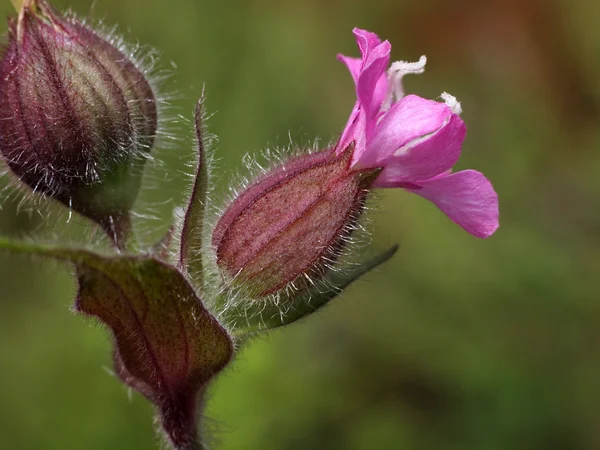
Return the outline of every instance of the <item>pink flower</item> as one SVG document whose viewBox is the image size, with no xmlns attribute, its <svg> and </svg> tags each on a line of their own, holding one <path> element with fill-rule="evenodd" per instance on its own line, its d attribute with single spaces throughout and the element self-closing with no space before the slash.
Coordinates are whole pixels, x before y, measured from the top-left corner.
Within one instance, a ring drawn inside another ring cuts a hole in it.
<svg viewBox="0 0 600 450">
<path fill-rule="evenodd" d="M 346 64 L 356 84 L 357 101 L 346 126 L 336 147 L 336 153 L 340 154 L 354 141 L 355 147 L 352 162 L 353 169 L 381 168 L 382 172 L 374 183 L 375 187 L 400 187 L 430 200 L 452 220 L 474 236 L 486 238 L 493 234 L 498 227 L 498 198 L 489 180 L 482 174 L 471 169 L 451 174 L 451 169 L 458 159 L 466 132 L 465 124 L 459 116 L 461 109 L 455 98 L 445 92 L 441 96 L 445 103 L 429 100 L 413 95 L 404 95 L 402 77 L 408 73 L 423 73 L 426 60 L 424 56 L 417 63 L 397 62 L 392 64 L 389 70 L 391 45 L 388 41 L 382 42 L 376 34 L 359 29 L 353 29 L 362 57 L 359 59 L 338 55 L 338 59 Z"/>
</svg>

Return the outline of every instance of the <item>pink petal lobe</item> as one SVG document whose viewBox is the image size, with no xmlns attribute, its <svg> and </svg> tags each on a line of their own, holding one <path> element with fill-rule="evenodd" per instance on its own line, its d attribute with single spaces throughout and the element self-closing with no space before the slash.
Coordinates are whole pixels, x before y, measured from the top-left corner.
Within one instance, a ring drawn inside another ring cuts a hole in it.
<svg viewBox="0 0 600 450">
<path fill-rule="evenodd" d="M 405 149 L 398 151 L 385 159 L 381 162 L 383 170 L 377 180 L 376 184 L 391 185 L 403 182 L 413 182 L 417 180 L 423 180 L 432 178 L 451 169 L 459 158 L 467 127 L 459 116 L 452 114 L 446 124 L 432 134 L 408 143 Z"/>
<path fill-rule="evenodd" d="M 390 58 L 391 46 L 387 40 L 374 49 L 367 55 L 363 57 L 363 66 L 357 82 L 357 96 L 361 104 L 365 111 L 368 120 L 372 120 L 379 111 L 388 89 L 388 85 L 386 71 L 390 62 Z"/>
<path fill-rule="evenodd" d="M 353 34 L 355 35 L 357 44 L 363 56 L 367 55 L 370 51 L 381 43 L 380 38 L 374 33 L 364 30 L 357 28 L 353 28 Z"/>
<path fill-rule="evenodd" d="M 349 57 L 342 54 L 337 54 L 337 58 L 340 62 L 344 63 L 350 72 L 353 79 L 356 85 L 358 82 L 358 78 L 360 74 L 362 66 L 362 59 L 358 58 Z"/>
<path fill-rule="evenodd" d="M 354 106 L 336 147 L 336 154 L 338 155 L 342 153 L 352 141 L 356 141 L 355 136 L 358 132 L 359 114 L 361 110 L 359 101 L 357 101 Z M 338 53 L 337 59 L 346 65 L 354 81 L 357 86 L 362 67 L 362 59 L 349 57 Z"/>
<path fill-rule="evenodd" d="M 363 133 L 359 133 L 358 130 L 360 127 L 359 122 L 361 122 L 359 117 L 361 110 L 359 102 L 356 102 L 345 127 L 336 146 L 336 150 L 335 151 L 337 155 L 341 154 L 347 147 L 352 141 L 356 141 L 356 136 Z"/>
<path fill-rule="evenodd" d="M 409 95 L 395 103 L 374 128 L 369 132 L 368 141 L 368 147 L 358 163 L 361 168 L 377 167 L 385 167 L 386 161 L 404 146 L 415 140 L 437 131 L 451 118 L 452 112 L 447 105 L 413 95 Z"/>
<path fill-rule="evenodd" d="M 387 70 L 390 60 L 391 44 L 387 41 L 382 42 L 376 34 L 356 28 L 352 31 L 356 35 L 356 40 L 361 53 L 361 59 L 348 57 L 340 54 L 336 57 L 346 65 L 352 76 L 356 86 L 357 101 L 336 147 L 336 153 L 340 154 L 351 142 L 355 142 L 355 150 L 353 154 L 353 164 L 364 153 L 368 128 L 372 127 L 374 123 L 388 92 Z"/>
<path fill-rule="evenodd" d="M 474 236 L 481 238 L 487 238 L 495 232 L 499 225 L 498 197 L 490 181 L 482 173 L 472 170 L 466 170 L 445 176 L 441 176 L 431 180 L 422 181 L 411 186 L 406 186 L 406 189 L 431 201 L 439 208 L 452 220 Z"/>
</svg>

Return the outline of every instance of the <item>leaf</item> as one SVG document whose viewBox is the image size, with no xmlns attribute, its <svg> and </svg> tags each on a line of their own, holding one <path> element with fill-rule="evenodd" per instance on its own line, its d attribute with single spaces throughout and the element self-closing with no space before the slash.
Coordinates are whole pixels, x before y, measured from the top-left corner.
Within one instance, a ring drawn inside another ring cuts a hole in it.
<svg viewBox="0 0 600 450">
<path fill-rule="evenodd" d="M 350 270 L 339 273 L 332 273 L 327 276 L 324 281 L 303 291 L 298 292 L 291 296 L 275 303 L 267 303 L 266 301 L 256 300 L 253 307 L 243 309 L 239 307 L 228 310 L 225 317 L 238 325 L 236 334 L 240 337 L 247 336 L 262 331 L 288 325 L 313 313 L 324 306 L 343 292 L 346 288 L 363 275 L 389 260 L 398 250 L 399 246 L 395 245 L 384 252 L 363 263 L 356 265 Z"/>
<path fill-rule="evenodd" d="M 195 117 L 195 126 L 197 142 L 198 156 L 198 160 L 192 193 L 189 199 L 181 232 L 179 258 L 179 268 L 189 274 L 191 278 L 201 284 L 203 276 L 203 265 L 200 250 L 202 246 L 203 222 L 204 218 L 206 198 L 208 187 L 208 171 L 205 159 L 204 127 L 203 122 L 204 113 L 203 106 L 204 96 L 203 94 L 196 106 Z M 195 255 L 190 254 L 195 251 Z"/>
<path fill-rule="evenodd" d="M 160 413 L 162 425 L 175 449 L 197 449 L 196 410 L 198 393 L 205 389 L 209 380 L 229 362 L 233 353 L 233 344 L 227 332 L 205 308 L 191 286 L 177 269 L 150 257 L 124 256 L 104 256 L 84 250 L 54 247 L 10 241 L 0 239 L 0 248 L 28 254 L 49 257 L 74 263 L 79 284 L 75 310 L 86 315 L 97 317 L 112 330 L 115 340 L 115 356 L 116 372 L 125 383 L 143 394 L 156 405 Z"/>
</svg>

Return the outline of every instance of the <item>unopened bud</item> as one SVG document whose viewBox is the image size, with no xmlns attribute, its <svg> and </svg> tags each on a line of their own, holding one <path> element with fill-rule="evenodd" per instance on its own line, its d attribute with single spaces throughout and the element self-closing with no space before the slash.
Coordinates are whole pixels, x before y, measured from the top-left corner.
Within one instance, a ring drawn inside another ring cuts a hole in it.
<svg viewBox="0 0 600 450">
<path fill-rule="evenodd" d="M 353 147 L 351 146 L 339 156 L 331 151 L 298 157 L 274 169 L 238 196 L 221 217 L 213 233 L 212 242 L 216 252 L 218 265 L 227 277 L 248 287 L 259 296 L 265 296 L 276 292 L 290 285 L 295 286 L 322 275 L 339 256 L 362 211 L 368 190 L 378 170 L 356 171 L 351 170 Z"/>
<path fill-rule="evenodd" d="M 9 24 L 9 41 L 0 61 L 0 152 L 15 176 L 34 190 L 56 199 L 101 225 L 118 245 L 129 226 L 129 212 L 137 196 L 144 162 L 153 144 L 157 126 L 156 102 L 152 89 L 142 73 L 128 57 L 85 25 L 72 18 L 61 17 L 43 0 L 24 0 L 17 21 L 11 20 Z"/>
</svg>

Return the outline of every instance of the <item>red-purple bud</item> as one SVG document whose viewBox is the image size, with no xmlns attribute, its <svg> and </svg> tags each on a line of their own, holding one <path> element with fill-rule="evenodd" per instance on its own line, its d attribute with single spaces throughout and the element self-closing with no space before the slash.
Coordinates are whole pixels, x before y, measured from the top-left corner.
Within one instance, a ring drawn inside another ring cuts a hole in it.
<svg viewBox="0 0 600 450">
<path fill-rule="evenodd" d="M 153 144 L 157 126 L 156 102 L 152 89 L 142 73 L 128 57 L 85 25 L 72 18 L 61 17 L 43 0 L 24 0 L 17 22 L 11 20 L 9 24 L 9 40 L 0 61 L 0 152 L 14 174 L 34 190 L 56 199 L 100 224 L 118 244 L 129 226 L 129 212 L 138 193 L 144 161 Z"/>
<path fill-rule="evenodd" d="M 292 283 L 297 287 L 307 279 L 321 276 L 330 264 L 338 258 L 363 208 L 368 190 L 379 170 L 353 171 L 350 167 L 354 148 L 350 147 L 338 157 L 331 151 L 297 157 L 274 169 L 247 189 L 232 202 L 217 224 L 212 237 L 212 243 L 217 255 L 217 264 L 226 277 L 243 283 L 261 297 L 277 292 Z"/>
</svg>

